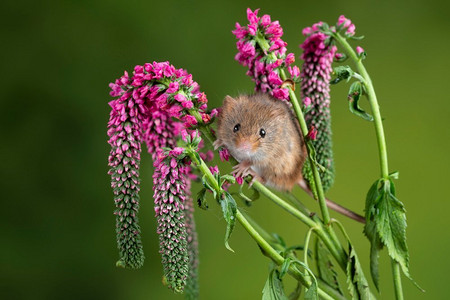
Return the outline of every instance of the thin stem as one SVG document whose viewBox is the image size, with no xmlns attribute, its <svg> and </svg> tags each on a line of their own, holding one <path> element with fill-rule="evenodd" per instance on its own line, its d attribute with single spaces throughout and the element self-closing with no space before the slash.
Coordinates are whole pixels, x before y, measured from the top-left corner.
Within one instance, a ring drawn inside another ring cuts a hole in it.
<svg viewBox="0 0 450 300">
<path fill-rule="evenodd" d="M 347 55 L 353 60 L 356 66 L 357 70 L 364 79 L 363 84 L 365 85 L 367 93 L 367 97 L 369 102 L 374 119 L 375 129 L 376 133 L 379 152 L 381 175 L 382 178 L 388 179 L 389 175 L 388 166 L 387 151 L 383 127 L 382 120 L 377 99 L 373 85 L 370 77 L 366 69 L 361 60 L 353 49 L 347 41 L 347 40 L 338 33 L 334 35 L 336 39 L 342 46 Z"/>
<path fill-rule="evenodd" d="M 403 295 L 401 277 L 400 267 L 399 263 L 392 259 L 391 261 L 394 285 L 396 300 L 402 300 L 404 299 Z"/>
<path fill-rule="evenodd" d="M 270 258 L 278 265 L 282 265 L 284 262 L 284 258 L 273 248 L 270 245 L 267 241 L 263 239 L 259 233 L 255 230 L 238 209 L 236 215 L 238 221 L 250 235 L 257 243 L 266 256 Z M 307 287 L 308 287 L 312 284 L 306 280 L 304 276 L 294 265 L 289 265 L 288 273 Z M 320 288 L 318 288 L 318 292 L 321 298 L 326 299 L 335 299 Z"/>
<path fill-rule="evenodd" d="M 329 229 L 329 226 L 322 226 L 319 220 L 315 221 L 308 217 L 291 205 L 276 195 L 272 192 L 266 187 L 259 182 L 255 181 L 253 187 L 268 198 L 304 223 L 311 228 L 315 228 L 318 236 L 319 236 L 343 270 L 346 270 L 346 264 L 347 256 L 339 242 L 335 236 L 334 231 L 332 236 L 329 232 L 325 232 L 324 227 Z"/>
<path fill-rule="evenodd" d="M 366 89 L 368 99 L 374 119 L 375 130 L 376 134 L 379 153 L 381 177 L 385 179 L 389 178 L 388 160 L 387 155 L 387 150 L 382 120 L 374 88 L 370 77 L 366 69 L 361 60 L 344 37 L 337 33 L 333 35 L 342 46 L 347 55 L 353 60 L 356 66 L 357 70 L 364 79 L 363 83 Z M 403 299 L 403 294 L 402 290 L 400 269 L 399 265 L 395 260 L 391 258 L 391 264 L 394 277 L 394 287 L 397 300 Z"/>
</svg>

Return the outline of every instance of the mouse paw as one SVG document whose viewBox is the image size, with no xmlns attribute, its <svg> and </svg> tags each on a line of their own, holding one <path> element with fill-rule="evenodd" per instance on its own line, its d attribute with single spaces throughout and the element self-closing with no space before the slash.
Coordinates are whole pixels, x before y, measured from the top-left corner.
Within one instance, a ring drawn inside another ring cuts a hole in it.
<svg viewBox="0 0 450 300">
<path fill-rule="evenodd" d="M 244 178 L 249 175 L 253 177 L 252 178 L 249 184 L 250 187 L 254 182 L 256 180 L 263 182 L 262 178 L 250 167 L 252 166 L 250 162 L 244 161 L 233 167 L 233 169 L 232 174 L 236 177 L 240 177 Z"/>
<path fill-rule="evenodd" d="M 223 140 L 217 139 L 218 140 L 214 141 L 213 145 L 215 150 L 216 150 L 220 147 L 224 146 L 223 142 L 221 141 Z"/>
</svg>

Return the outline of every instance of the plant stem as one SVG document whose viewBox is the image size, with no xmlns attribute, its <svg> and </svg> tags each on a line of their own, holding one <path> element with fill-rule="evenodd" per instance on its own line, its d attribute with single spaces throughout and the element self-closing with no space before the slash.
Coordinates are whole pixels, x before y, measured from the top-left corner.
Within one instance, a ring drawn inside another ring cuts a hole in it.
<svg viewBox="0 0 450 300">
<path fill-rule="evenodd" d="M 392 259 L 391 258 L 392 269 L 393 275 L 394 285 L 396 300 L 402 300 L 404 299 L 403 295 L 401 278 L 400 267 L 399 263 Z"/>
<path fill-rule="evenodd" d="M 368 99 L 374 119 L 374 122 L 378 146 L 380 163 L 381 177 L 385 179 L 389 179 L 389 171 L 388 166 L 387 151 L 382 120 L 377 99 L 373 85 L 369 75 L 361 60 L 345 38 L 344 38 L 338 33 L 333 35 L 343 48 L 346 53 L 355 63 L 357 70 L 364 79 L 363 83 L 366 89 Z M 391 258 L 391 263 L 394 280 L 394 287 L 397 300 L 403 299 L 403 294 L 401 282 L 401 277 L 399 264 L 395 260 Z"/>
<path fill-rule="evenodd" d="M 284 262 L 284 258 L 273 248 L 270 245 L 267 241 L 263 239 L 259 233 L 255 230 L 238 209 L 236 215 L 238 221 L 256 242 L 263 252 L 267 256 L 273 260 L 277 265 L 282 265 Z M 306 280 L 304 276 L 295 266 L 291 265 L 289 268 L 288 273 L 307 287 L 308 287 L 312 284 Z M 326 299 L 335 299 L 320 288 L 318 288 L 318 292 L 321 298 Z"/>
<path fill-rule="evenodd" d="M 385 179 L 389 178 L 387 151 L 383 127 L 382 120 L 377 99 L 373 85 L 369 75 L 366 69 L 361 60 L 353 49 L 347 41 L 347 40 L 337 33 L 334 36 L 336 39 L 342 46 L 347 55 L 353 60 L 356 66 L 357 70 L 364 79 L 363 83 L 366 88 L 367 96 L 371 109 L 374 119 L 375 128 L 377 140 L 379 151 L 380 165 L 381 171 L 381 177 Z"/>
</svg>

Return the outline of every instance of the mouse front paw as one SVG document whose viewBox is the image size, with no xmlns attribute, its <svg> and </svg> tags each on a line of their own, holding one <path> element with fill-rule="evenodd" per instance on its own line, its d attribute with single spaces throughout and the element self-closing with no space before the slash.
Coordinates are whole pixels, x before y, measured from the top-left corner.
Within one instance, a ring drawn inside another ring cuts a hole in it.
<svg viewBox="0 0 450 300">
<path fill-rule="evenodd" d="M 251 163 L 247 161 L 243 161 L 235 166 L 233 168 L 232 174 L 236 177 L 240 177 L 244 178 L 248 176 L 248 175 L 252 176 L 252 178 L 249 184 L 250 187 L 254 182 L 256 180 L 263 182 L 263 179 L 251 168 L 252 164 Z"/>
</svg>

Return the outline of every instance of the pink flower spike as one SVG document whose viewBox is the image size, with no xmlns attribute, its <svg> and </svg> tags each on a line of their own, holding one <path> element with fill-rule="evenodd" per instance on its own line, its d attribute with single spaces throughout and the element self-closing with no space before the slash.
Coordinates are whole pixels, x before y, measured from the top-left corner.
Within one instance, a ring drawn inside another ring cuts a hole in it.
<svg viewBox="0 0 450 300">
<path fill-rule="evenodd" d="M 288 66 L 289 65 L 295 62 L 295 57 L 294 53 L 289 53 L 286 57 L 285 62 Z"/>
<path fill-rule="evenodd" d="M 269 83 L 273 85 L 281 85 L 283 82 L 279 76 L 276 72 L 271 72 L 268 77 Z"/>
<path fill-rule="evenodd" d="M 271 19 L 270 15 L 266 15 L 268 14 L 264 15 L 261 18 L 261 25 L 265 27 L 269 25 L 270 25 L 271 21 Z"/>
<path fill-rule="evenodd" d="M 303 100 L 303 104 L 305 108 L 306 106 L 306 108 L 310 106 L 312 102 L 310 98 L 309 97 L 305 97 Z"/>
<path fill-rule="evenodd" d="M 212 174 L 219 174 L 219 170 L 217 165 L 213 167 L 212 166 L 210 167 L 209 168 Z"/>
<path fill-rule="evenodd" d="M 350 24 L 350 25 L 347 30 L 346 33 L 347 34 L 351 36 L 355 34 L 355 26 L 354 24 Z"/>
<path fill-rule="evenodd" d="M 186 101 L 186 97 L 183 95 L 178 93 L 178 95 L 177 93 L 174 97 L 175 100 L 181 103 L 185 102 Z"/>
<path fill-rule="evenodd" d="M 184 148 L 180 147 L 175 147 L 174 149 L 169 151 L 169 156 L 176 157 L 180 156 L 184 151 Z"/>
<path fill-rule="evenodd" d="M 362 47 L 358 46 L 356 47 L 356 51 L 359 57 L 362 53 L 364 53 L 364 49 Z"/>
<path fill-rule="evenodd" d="M 227 148 L 221 148 L 219 151 L 220 160 L 223 162 L 224 161 L 228 161 L 230 156 L 230 154 Z"/>
<path fill-rule="evenodd" d="M 193 104 L 192 101 L 186 101 L 182 103 L 182 106 L 187 109 L 189 109 L 193 108 Z"/>
<path fill-rule="evenodd" d="M 310 131 L 309 129 L 308 135 L 307 135 L 309 139 L 314 141 L 315 139 L 316 141 L 317 133 L 317 129 L 313 126 L 311 126 Z"/>
<path fill-rule="evenodd" d="M 296 78 L 298 78 L 300 75 L 300 70 L 298 66 L 292 66 L 294 67 L 289 66 L 288 68 L 289 74 L 290 72 L 291 77 Z"/>
<path fill-rule="evenodd" d="M 179 87 L 179 86 L 178 82 L 174 81 L 169 84 L 169 87 L 166 92 L 169 93 L 174 93 L 178 91 Z"/>
<path fill-rule="evenodd" d="M 257 24 L 259 20 L 259 18 L 257 16 L 259 9 L 256 9 L 253 13 L 252 11 L 249 7 L 247 10 L 247 18 L 251 25 L 252 24 Z"/>
<path fill-rule="evenodd" d="M 187 137 L 190 136 L 186 129 L 182 129 L 181 132 L 181 136 L 183 141 L 187 142 Z"/>
</svg>

